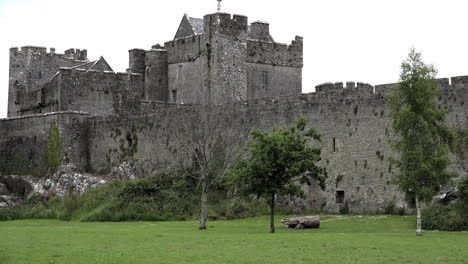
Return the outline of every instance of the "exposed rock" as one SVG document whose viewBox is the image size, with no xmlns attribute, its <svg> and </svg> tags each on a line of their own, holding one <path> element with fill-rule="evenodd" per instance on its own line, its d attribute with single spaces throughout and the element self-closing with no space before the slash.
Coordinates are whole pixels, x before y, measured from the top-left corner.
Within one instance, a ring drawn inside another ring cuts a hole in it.
<svg viewBox="0 0 468 264">
<path fill-rule="evenodd" d="M 50 178 L 46 179 L 40 179 L 34 184 L 36 192 L 43 192 L 52 189 L 54 189 L 59 196 L 64 196 L 70 192 L 75 192 L 82 193 L 90 189 L 106 184 L 108 181 L 94 176 L 90 174 L 84 173 L 79 172 L 74 164 L 61 164 L 56 172 Z"/>
<path fill-rule="evenodd" d="M 112 168 L 110 173 L 108 174 L 108 178 L 114 180 L 129 180 L 139 178 L 139 173 L 136 167 L 134 162 L 131 160 L 127 160 L 119 164 L 119 166 L 115 167 Z"/>
<path fill-rule="evenodd" d="M 433 201 L 434 203 L 445 204 L 445 205 L 450 204 L 454 202 L 458 199 L 458 193 L 459 191 L 457 187 L 450 186 L 443 189 L 435 196 L 433 197 Z"/>
<path fill-rule="evenodd" d="M 9 193 L 24 197 L 28 195 L 32 191 L 32 187 L 28 178 L 33 178 L 31 177 L 22 177 L 15 175 L 9 175 L 5 176 L 0 176 L 0 183 L 4 184 Z"/>
<path fill-rule="evenodd" d="M 289 228 L 301 229 L 308 228 L 319 228 L 320 226 L 320 217 L 318 216 L 302 216 L 304 217 L 299 217 L 282 219 L 281 222 L 283 224 L 288 225 Z"/>
<path fill-rule="evenodd" d="M 15 205 L 19 198 L 15 196 L 9 195 L 1 195 L 0 198 L 0 203 L 3 203 L 4 205 L 3 207 L 7 207 Z M 3 206 L 0 206 L 1 207 Z"/>
<path fill-rule="evenodd" d="M 0 202 L 0 208 L 5 208 L 10 206 L 5 202 Z"/>
<path fill-rule="evenodd" d="M 0 195 L 5 195 L 9 194 L 9 192 L 5 184 L 1 182 L 0 183 Z"/>
<path fill-rule="evenodd" d="M 11 195 L 4 195 L 0 196 L 0 202 L 4 202 L 8 206 L 14 205 L 18 199 L 29 197 L 32 193 L 44 193 L 53 190 L 58 196 L 62 197 L 71 192 L 75 192 L 82 193 L 90 189 L 106 184 L 108 181 L 86 173 L 79 172 L 73 164 L 61 164 L 55 173 L 51 177 L 38 179 L 31 176 L 18 176 L 16 175 L 0 176 L 0 181 Z"/>
</svg>

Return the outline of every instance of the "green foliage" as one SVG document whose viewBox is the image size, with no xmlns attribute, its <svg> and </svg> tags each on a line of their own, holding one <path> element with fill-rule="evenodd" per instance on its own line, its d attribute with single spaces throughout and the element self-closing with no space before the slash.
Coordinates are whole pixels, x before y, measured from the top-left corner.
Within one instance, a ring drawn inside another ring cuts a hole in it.
<svg viewBox="0 0 468 264">
<path fill-rule="evenodd" d="M 63 208 L 63 201 L 57 197 L 53 197 L 46 201 L 42 200 L 40 194 L 38 195 L 34 195 L 23 204 L 7 208 L 0 209 L 0 221 L 12 220 L 21 219 L 57 219 L 61 215 Z"/>
<path fill-rule="evenodd" d="M 465 176 L 460 182 L 458 185 L 459 193 L 459 202 L 462 209 L 467 216 L 468 214 L 468 175 L 465 175 Z"/>
<path fill-rule="evenodd" d="M 446 206 L 444 205 L 434 204 L 422 210 L 422 228 L 430 230 L 453 231 L 457 231 L 468 230 L 468 217 L 463 215 L 456 205 L 452 205 Z"/>
<path fill-rule="evenodd" d="M 262 132 L 257 130 L 252 132 L 253 139 L 248 145 L 247 149 L 251 158 L 240 161 L 232 171 L 233 181 L 242 191 L 259 196 L 265 196 L 269 199 L 273 195 L 277 194 L 281 195 L 304 196 L 303 192 L 296 182 L 303 184 L 311 184 L 313 180 L 317 180 L 322 188 L 325 188 L 326 170 L 320 167 L 315 164 L 320 161 L 321 147 L 311 146 L 307 143 L 308 139 L 314 139 L 320 142 L 320 136 L 313 127 L 306 131 L 305 130 L 307 118 L 301 118 L 297 120 L 295 125 L 278 129 L 274 128 L 272 132 Z"/>
<path fill-rule="evenodd" d="M 401 68 L 400 81 L 394 92 L 388 96 L 388 106 L 391 110 L 392 124 L 393 129 L 399 137 L 393 146 L 400 154 L 400 159 L 393 161 L 399 169 L 395 180 L 399 187 L 410 196 L 417 197 L 423 200 L 430 201 L 433 195 L 439 191 L 440 187 L 446 184 L 453 175 L 445 171 L 450 162 L 448 154 L 454 138 L 453 133 L 445 123 L 446 111 L 437 107 L 438 86 L 434 80 L 437 70 L 431 65 L 426 65 L 421 59 L 421 54 L 412 49 L 407 59 L 402 62 Z"/>
<path fill-rule="evenodd" d="M 232 182 L 244 193 L 257 195 L 257 197 L 263 197 L 269 200 L 271 215 L 271 232 L 275 232 L 273 219 L 274 217 L 275 195 L 282 195 L 295 196 L 304 197 L 304 192 L 297 183 L 310 185 L 313 180 L 317 180 L 323 190 L 325 188 L 326 170 L 316 165 L 316 163 L 321 160 L 321 147 L 310 146 L 307 141 L 313 139 L 321 143 L 320 134 L 313 128 L 306 130 L 307 118 L 303 117 L 297 120 L 295 124 L 288 127 L 284 126 L 280 129 L 274 128 L 272 132 L 264 132 L 257 130 L 252 132 L 252 139 L 248 144 L 247 150 L 250 155 L 248 159 L 240 161 L 230 173 L 232 176 Z"/>
<path fill-rule="evenodd" d="M 45 200 L 43 194 L 35 193 L 22 205 L 4 209 L 0 209 L 0 220 L 6 220 L 44 218 L 81 221 L 144 221 L 179 220 L 191 219 L 198 216 L 200 209 L 199 190 L 196 179 L 191 176 L 192 172 L 187 170 L 167 171 L 148 178 L 125 181 L 115 181 L 106 185 L 90 190 L 83 194 L 69 193 L 63 200 L 51 195 Z M 235 219 L 261 215 L 267 213 L 267 208 L 263 201 L 258 199 L 238 197 L 227 197 L 226 190 L 219 187 L 211 193 L 212 198 L 209 204 L 209 218 L 213 220 L 218 219 Z"/>
<path fill-rule="evenodd" d="M 454 231 L 461 231 L 463 230 L 468 231 L 468 176 L 465 176 L 458 185 L 458 199 L 455 203 L 448 205 L 433 204 L 426 208 L 422 210 L 423 228 L 431 230 Z"/>
<path fill-rule="evenodd" d="M 387 202 L 384 208 L 384 214 L 397 215 L 405 215 L 405 209 L 402 207 L 396 207 L 395 202 L 393 201 L 389 201 L 391 202 Z"/>
<path fill-rule="evenodd" d="M 456 140 L 455 143 L 454 152 L 457 156 L 457 158 L 463 162 L 463 161 L 468 159 L 468 129 L 464 129 L 457 126 L 454 130 Z"/>
<path fill-rule="evenodd" d="M 344 204 L 339 210 L 339 214 L 345 215 L 349 214 L 350 210 L 349 211 L 349 206 L 347 201 L 346 200 Z"/>
<path fill-rule="evenodd" d="M 337 188 L 339 184 L 343 179 L 344 176 L 341 174 L 337 176 L 335 180 L 335 187 Z"/>
<path fill-rule="evenodd" d="M 60 139 L 59 132 L 57 125 L 55 121 L 53 121 L 50 126 L 49 133 L 49 137 L 47 145 L 46 156 L 46 167 L 54 171 L 55 170 L 56 170 L 61 161 L 62 157 L 62 144 Z"/>
</svg>

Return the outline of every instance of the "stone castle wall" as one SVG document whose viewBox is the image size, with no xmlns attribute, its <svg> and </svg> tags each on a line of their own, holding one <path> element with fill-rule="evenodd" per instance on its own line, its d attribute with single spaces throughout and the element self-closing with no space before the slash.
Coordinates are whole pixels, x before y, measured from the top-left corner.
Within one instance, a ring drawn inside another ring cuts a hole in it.
<svg viewBox="0 0 468 264">
<path fill-rule="evenodd" d="M 317 185 L 306 188 L 308 195 L 306 200 L 296 200 L 294 206 L 306 209 L 321 209 L 333 212 L 337 212 L 346 205 L 353 212 L 380 212 L 390 203 L 400 206 L 408 205 L 404 195 L 390 182 L 396 170 L 389 164 L 389 158 L 396 155 L 389 144 L 393 136 L 388 111 L 385 107 L 385 93 L 391 90 L 394 85 L 385 85 L 373 87 L 352 85 L 349 83 L 347 88 L 336 89 L 297 96 L 275 97 L 230 104 L 226 109 L 231 109 L 229 120 L 231 127 L 268 130 L 275 126 L 292 123 L 299 116 L 308 116 L 310 125 L 318 129 L 323 138 L 322 166 L 327 167 L 329 175 L 326 191 L 321 191 Z M 190 114 L 198 108 L 194 105 L 158 104 L 149 102 L 135 112 L 124 113 L 108 116 L 89 116 L 77 113 L 62 113 L 1 120 L 0 127 L 6 135 L 1 141 L 0 148 L 15 155 L 1 155 L 2 172 L 10 172 L 14 168 L 28 168 L 41 167 L 47 135 L 51 120 L 57 120 L 64 143 L 64 149 L 69 148 L 71 153 L 67 155 L 70 162 L 80 164 L 81 169 L 94 173 L 105 174 L 123 161 L 132 160 L 142 175 L 149 175 L 174 163 L 175 158 L 171 147 L 175 144 L 184 144 L 184 140 L 174 136 L 169 127 L 179 127 L 183 131 L 185 123 L 190 122 Z M 468 130 L 468 107 L 465 103 L 468 99 L 466 77 L 454 77 L 451 84 L 440 81 L 442 90 L 440 97 L 441 107 L 447 108 L 449 124 Z M 452 168 L 461 175 L 466 172 L 466 160 L 455 160 Z M 336 203 L 336 191 L 344 192 L 344 203 Z M 238 140 L 245 142 L 249 136 L 246 134 Z"/>
<path fill-rule="evenodd" d="M 25 46 L 20 49 L 14 48 L 10 48 L 10 69 L 9 84 L 8 117 L 16 116 L 18 108 L 25 108 L 20 101 L 17 100 L 17 94 L 32 91 L 40 88 L 45 84 L 50 81 L 57 72 L 60 67 L 72 67 L 87 62 L 87 54 L 86 50 L 81 51 L 72 49 L 66 51 L 65 54 L 57 54 L 52 47 L 48 53 L 46 48 Z"/>
<path fill-rule="evenodd" d="M 84 171 L 87 167 L 87 148 L 88 144 L 87 131 L 87 120 L 88 114 L 77 112 L 62 112 L 58 113 L 50 113 L 38 115 L 29 115 L 5 119 L 0 119 L 0 149 L 2 150 L 0 156 L 0 175 L 12 175 L 10 174 L 23 175 L 44 176 L 50 171 L 46 164 L 47 143 L 49 139 L 49 133 L 52 123 L 56 124 L 58 128 L 61 141 L 63 157 L 76 164 Z"/>
<path fill-rule="evenodd" d="M 135 98 L 144 99 L 143 82 L 143 77 L 139 74 L 134 74 L 107 72 L 103 72 L 91 71 L 87 72 L 79 70 L 61 69 L 59 74 L 61 80 L 59 89 L 61 100 L 60 111 L 80 111 L 87 112 L 91 115 L 107 115 L 116 114 L 121 111 L 125 111 L 127 105 L 127 101 Z"/>
<path fill-rule="evenodd" d="M 224 105 L 219 112 L 228 122 L 229 133 L 241 134 L 237 141 L 246 143 L 249 131 L 256 129 L 269 130 L 274 126 L 290 124 L 299 116 L 308 116 L 310 125 L 318 129 L 324 139 L 321 165 L 327 167 L 329 175 L 325 192 L 315 185 L 306 188 L 307 200 L 289 200 L 290 205 L 297 208 L 337 212 L 347 206 L 353 212 L 379 212 L 391 203 L 399 207 L 407 206 L 405 198 L 390 181 L 395 171 L 390 165 L 389 158 L 396 155 L 389 146 L 393 137 L 388 112 L 385 106 L 385 93 L 392 91 L 396 84 L 372 85 L 365 83 L 326 83 L 316 86 L 316 93 L 302 94 L 303 39 L 298 36 L 290 45 L 275 43 L 269 33 L 269 25 L 263 22 L 253 23 L 249 30 L 247 17 L 220 13 L 204 16 L 204 34 L 182 37 L 166 43 L 163 48 L 156 44 L 151 50 L 134 49 L 129 51 L 129 68 L 127 73 L 118 73 L 67 68 L 87 61 L 86 51 L 69 49 L 63 55 L 37 47 L 24 47 L 20 50 L 14 48 L 10 50 L 10 67 L 9 116 L 26 115 L 21 117 L 0 120 L 0 174 L 43 175 L 49 172 L 45 162 L 50 127 L 53 123 L 58 125 L 65 160 L 83 171 L 103 175 L 125 162 L 132 161 L 142 177 L 173 165 L 191 132 L 185 125 L 192 121 L 192 114 L 201 108 L 196 104 L 211 102 Z M 448 122 L 455 127 L 468 129 L 468 75 L 437 80 L 441 90 L 439 101 L 448 111 Z M 466 157 L 456 160 L 452 167 L 460 175 L 467 172 Z M 182 131 L 177 137 L 173 131 Z M 190 34 L 181 30 L 180 35 Z"/>
<path fill-rule="evenodd" d="M 19 92 L 16 99 L 20 102 L 18 111 L 21 115 L 36 114 L 61 111 L 81 111 L 86 112 L 92 115 L 105 115 L 116 114 L 123 111 L 128 113 L 127 108 L 138 107 L 136 106 L 130 106 L 131 102 L 138 101 L 145 98 L 144 82 L 142 74 L 134 74 L 94 71 L 88 71 L 77 69 L 61 68 L 50 82 L 46 83 L 42 88 L 27 92 Z"/>
</svg>

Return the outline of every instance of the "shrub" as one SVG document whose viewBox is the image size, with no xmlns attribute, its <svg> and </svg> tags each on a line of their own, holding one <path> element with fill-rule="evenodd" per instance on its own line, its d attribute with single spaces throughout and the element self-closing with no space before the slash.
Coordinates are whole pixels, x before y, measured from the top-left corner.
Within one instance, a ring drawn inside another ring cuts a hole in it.
<svg viewBox="0 0 468 264">
<path fill-rule="evenodd" d="M 350 210 L 349 212 L 349 206 L 347 201 L 345 201 L 344 206 L 340 207 L 339 212 L 339 214 L 349 214 Z"/>
<path fill-rule="evenodd" d="M 43 194 L 35 193 L 22 205 L 4 209 L 0 209 L 0 220 L 7 220 L 37 218 L 44 218 L 81 221 L 154 221 L 195 219 L 199 217 L 200 211 L 200 197 L 196 182 L 191 176 L 191 170 L 180 170 L 182 171 L 163 172 L 151 177 L 140 179 L 124 181 L 115 181 L 88 191 L 82 194 L 70 193 L 64 198 L 60 199 L 51 192 L 47 192 L 47 200 Z M 208 206 L 210 219 L 234 219 L 269 214 L 267 205 L 263 200 L 236 197 L 229 199 L 226 190 L 222 187 L 216 186 L 210 194 L 211 198 Z"/>
<path fill-rule="evenodd" d="M 455 205 L 451 205 L 447 206 L 436 204 L 434 204 L 422 210 L 422 228 L 430 230 L 453 231 L 467 230 L 468 226 L 466 221 L 460 212 Z"/>
</svg>

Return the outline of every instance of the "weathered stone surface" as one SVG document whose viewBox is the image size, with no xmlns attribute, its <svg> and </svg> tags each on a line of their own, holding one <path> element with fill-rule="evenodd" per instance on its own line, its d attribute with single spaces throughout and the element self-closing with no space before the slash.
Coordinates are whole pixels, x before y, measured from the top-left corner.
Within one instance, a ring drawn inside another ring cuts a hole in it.
<svg viewBox="0 0 468 264">
<path fill-rule="evenodd" d="M 316 87 L 317 93 L 301 94 L 303 40 L 299 36 L 289 45 L 275 43 L 269 34 L 268 23 L 257 23 L 249 30 L 247 17 L 218 13 L 205 16 L 203 20 L 183 21 L 179 38 L 148 50 L 131 50 L 128 73 L 107 72 L 102 66 L 97 69 L 76 67 L 80 59 L 86 59 L 86 52 L 69 50 L 62 56 L 38 47 L 14 48 L 10 50 L 10 67 L 9 116 L 23 115 L 15 118 L 0 119 L 0 175 L 19 175 L 30 182 L 30 190 L 41 191 L 56 187 L 62 195 L 69 189 L 79 192 L 100 184 L 102 180 L 92 175 L 105 175 L 112 179 L 128 179 L 149 175 L 174 165 L 175 155 L 184 155 L 180 147 L 186 145 L 188 137 L 176 137 L 167 128 L 189 120 L 191 112 L 197 111 L 199 102 L 214 102 L 235 111 L 223 109 L 232 131 L 236 128 L 270 130 L 273 126 L 289 125 L 299 116 L 306 116 L 322 136 L 323 144 L 321 165 L 327 168 L 329 177 L 323 192 L 316 183 L 303 188 L 307 198 L 302 200 L 285 198 L 278 201 L 297 212 L 308 210 L 320 210 L 337 213 L 345 209 L 355 213 L 382 212 L 387 204 L 393 204 L 398 208 L 408 208 L 405 196 L 390 182 L 396 171 L 388 160 L 396 155 L 389 144 L 394 137 L 385 105 L 385 93 L 393 90 L 394 84 L 372 86 L 366 83 L 345 82 L 327 83 Z M 441 107 L 447 109 L 449 124 L 467 130 L 468 94 L 468 76 L 437 80 L 441 90 L 439 101 Z M 58 128 L 64 163 L 73 163 L 74 169 L 60 168 L 58 173 L 50 175 L 51 170 L 45 162 L 51 127 L 55 122 Z M 460 157 L 450 168 L 462 175 L 466 172 L 466 157 Z M 240 142 L 247 141 L 249 133 L 245 133 Z M 40 175 L 44 180 L 36 180 Z"/>
<path fill-rule="evenodd" d="M 0 176 L 0 180 L 6 187 L 10 191 L 10 195 L 4 195 L 0 196 L 0 200 L 7 203 L 9 206 L 14 205 L 18 199 L 26 199 L 33 193 L 44 193 L 51 190 L 55 191 L 57 195 L 62 197 L 71 192 L 82 193 L 90 189 L 106 184 L 108 181 L 86 173 L 82 173 L 78 171 L 75 165 L 71 164 L 61 164 L 55 173 L 48 178 L 35 178 L 31 176 L 20 176 L 14 175 Z"/>
<path fill-rule="evenodd" d="M 0 183 L 0 195 L 8 195 L 10 193 L 7 188 L 5 184 L 1 182 Z"/>
<path fill-rule="evenodd" d="M 126 160 L 128 161 L 124 161 L 116 167 L 113 167 L 111 171 L 107 176 L 108 179 L 115 180 L 129 180 L 139 178 L 139 173 L 133 161 L 131 160 Z"/>
<path fill-rule="evenodd" d="M 0 176 L 0 182 L 3 183 L 8 190 L 9 191 L 9 195 L 14 195 L 18 196 L 25 197 L 32 192 L 33 189 L 28 179 L 33 177 L 23 177 L 16 175 L 7 175 L 5 176 Z"/>
<path fill-rule="evenodd" d="M 0 203 L 3 203 L 3 207 L 7 207 L 14 206 L 17 202 L 21 200 L 21 198 L 15 195 L 0 195 Z M 1 205 L 0 208 L 2 207 Z"/>
<path fill-rule="evenodd" d="M 290 228 L 300 229 L 309 228 L 319 228 L 320 226 L 320 217 L 318 216 L 303 216 L 301 217 L 297 217 L 291 218 L 281 219 L 281 223 L 286 225 Z"/>
<path fill-rule="evenodd" d="M 38 180 L 39 181 L 31 181 L 35 187 L 35 192 L 43 192 L 52 189 L 54 189 L 59 196 L 65 196 L 67 193 L 72 192 L 82 193 L 90 189 L 106 184 L 109 181 L 94 176 L 90 174 L 84 173 L 79 172 L 74 164 L 61 164 L 56 173 L 53 174 L 51 178 Z"/>
</svg>

